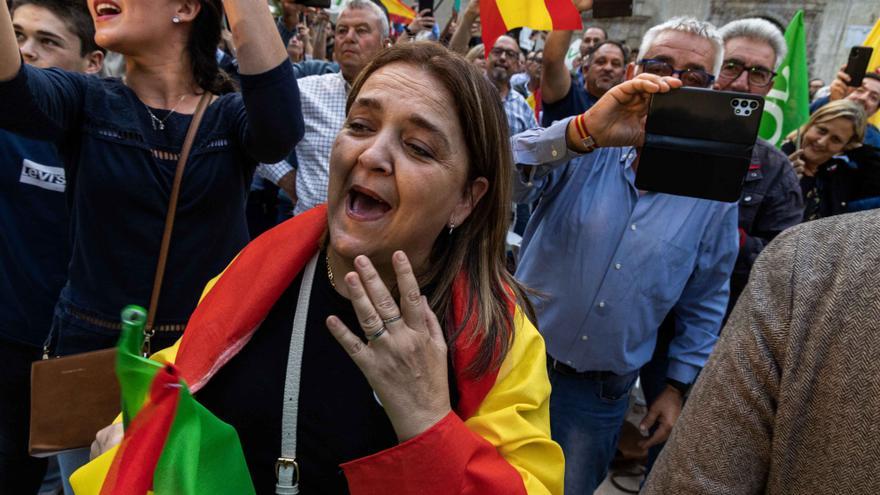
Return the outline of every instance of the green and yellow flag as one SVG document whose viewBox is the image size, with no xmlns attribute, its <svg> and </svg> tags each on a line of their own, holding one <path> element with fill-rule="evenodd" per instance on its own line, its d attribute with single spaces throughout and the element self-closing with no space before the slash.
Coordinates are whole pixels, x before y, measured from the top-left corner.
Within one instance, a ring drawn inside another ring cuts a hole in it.
<svg viewBox="0 0 880 495">
<path fill-rule="evenodd" d="M 124 311 L 122 333 L 118 347 L 116 371 L 122 392 L 122 411 L 125 433 L 121 444 L 79 470 L 70 479 L 76 495 L 178 495 L 223 494 L 247 495 L 255 493 L 238 436 L 233 427 L 221 421 L 195 400 L 173 365 L 160 363 L 140 356 L 142 341 L 142 324 L 133 324 Z"/>
<path fill-rule="evenodd" d="M 794 17 L 784 32 L 788 50 L 786 57 L 778 69 L 774 86 L 765 99 L 765 104 L 759 133 L 760 137 L 777 146 L 781 145 L 787 135 L 801 126 L 809 120 L 809 75 L 807 69 L 806 40 L 802 9 Z"/>
<path fill-rule="evenodd" d="M 875 71 L 880 71 L 880 20 L 879 18 L 866 38 L 862 46 L 868 46 L 873 48 L 873 53 L 868 68 L 868 72 Z M 880 127 L 880 112 L 876 112 L 869 120 L 869 122 L 876 126 Z"/>
</svg>

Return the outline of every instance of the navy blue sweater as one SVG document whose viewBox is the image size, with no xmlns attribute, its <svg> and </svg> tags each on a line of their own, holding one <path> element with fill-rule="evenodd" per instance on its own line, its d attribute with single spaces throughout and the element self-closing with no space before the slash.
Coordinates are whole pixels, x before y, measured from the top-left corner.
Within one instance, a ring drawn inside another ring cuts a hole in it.
<svg viewBox="0 0 880 495">
<path fill-rule="evenodd" d="M 4 131 L 0 131 L 0 338 L 37 347 L 41 346 L 48 334 L 52 319 L 54 305 L 65 281 L 70 254 L 68 231 L 68 214 L 64 199 L 65 177 L 63 166 L 53 143 L 29 139 Z"/>
<path fill-rule="evenodd" d="M 132 303 L 148 305 L 176 162 L 191 115 L 170 114 L 164 131 L 154 130 L 146 107 L 119 79 L 100 79 L 55 69 L 41 70 L 24 65 L 14 80 L 0 84 L 0 127 L 38 139 L 53 140 L 58 146 L 65 164 L 71 213 L 72 251 L 68 280 L 61 296 L 77 307 L 115 322 L 122 307 Z M 197 134 L 183 180 L 162 293 L 156 320 L 157 324 L 185 323 L 188 319 L 207 280 L 218 274 L 249 240 L 244 207 L 253 172 L 259 162 L 273 163 L 285 158 L 304 132 L 298 89 L 288 61 L 261 75 L 241 75 L 242 92 L 222 95 L 209 106 Z M 168 111 L 152 110 L 162 119 Z"/>
</svg>

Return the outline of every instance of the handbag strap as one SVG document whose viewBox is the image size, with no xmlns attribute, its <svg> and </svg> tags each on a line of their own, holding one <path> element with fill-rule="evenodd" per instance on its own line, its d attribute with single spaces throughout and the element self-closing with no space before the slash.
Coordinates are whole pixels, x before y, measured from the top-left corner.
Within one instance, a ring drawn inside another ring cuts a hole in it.
<svg viewBox="0 0 880 495">
<path fill-rule="evenodd" d="M 286 373 L 282 418 L 281 439 L 281 455 L 276 463 L 276 475 L 277 479 L 276 490 L 276 495 L 298 495 L 299 468 L 296 459 L 296 445 L 298 406 L 301 366 L 311 290 L 318 258 L 321 253 L 317 253 L 309 262 L 304 269 L 294 317 Z"/>
<path fill-rule="evenodd" d="M 149 355 L 149 347 L 150 339 L 155 332 L 154 325 L 162 284 L 164 276 L 176 212 L 177 205 L 185 167 L 189 157 L 201 120 L 212 97 L 211 92 L 205 91 L 198 102 L 195 112 L 187 130 L 180 155 L 177 164 L 168 206 L 163 234 L 161 241 L 159 254 L 146 322 L 144 329 L 145 336 L 144 343 L 144 353 Z"/>
</svg>

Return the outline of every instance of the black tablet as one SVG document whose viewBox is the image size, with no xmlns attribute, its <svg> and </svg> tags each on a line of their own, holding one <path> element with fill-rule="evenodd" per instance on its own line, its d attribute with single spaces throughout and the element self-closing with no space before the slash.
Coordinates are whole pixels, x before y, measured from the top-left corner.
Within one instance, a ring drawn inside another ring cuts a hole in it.
<svg viewBox="0 0 880 495">
<path fill-rule="evenodd" d="M 763 98 L 752 94 L 686 87 L 653 96 L 647 119 L 645 143 L 640 155 L 635 184 L 638 189 L 728 202 L 738 201 L 757 137 L 764 103 Z"/>
</svg>

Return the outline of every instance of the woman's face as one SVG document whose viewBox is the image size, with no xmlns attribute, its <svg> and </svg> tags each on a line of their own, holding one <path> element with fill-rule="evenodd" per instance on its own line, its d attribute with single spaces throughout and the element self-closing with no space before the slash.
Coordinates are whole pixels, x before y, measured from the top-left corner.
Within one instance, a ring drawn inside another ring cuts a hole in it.
<svg viewBox="0 0 880 495">
<path fill-rule="evenodd" d="M 466 145 L 453 102 L 453 97 L 440 82 L 413 65 L 395 62 L 378 70 L 364 83 L 331 150 L 328 210 L 331 248 L 338 254 L 349 259 L 362 254 L 371 257 L 377 265 L 389 264 L 392 253 L 399 249 L 405 251 L 417 268 L 426 261 L 437 238 L 450 222 L 460 225 L 486 190 L 488 182 L 483 178 L 467 182 L 469 166 Z"/>
<path fill-rule="evenodd" d="M 297 35 L 290 38 L 287 47 L 287 52 L 290 60 L 295 63 L 302 61 L 304 53 L 304 46 L 302 42 Z"/>
<path fill-rule="evenodd" d="M 486 59 L 482 56 L 480 56 L 475 59 L 473 63 L 483 72 L 485 73 L 487 68 L 487 63 Z"/>
<path fill-rule="evenodd" d="M 153 46 L 161 40 L 167 40 L 175 30 L 179 30 L 181 26 L 172 22 L 174 16 L 180 17 L 183 24 L 192 21 L 200 10 L 200 2 L 193 0 L 89 0 L 89 9 L 95 24 L 95 39 L 97 44 L 107 49 L 125 54 L 136 53 L 139 48 Z"/>
<path fill-rule="evenodd" d="M 854 131 L 852 122 L 843 116 L 829 121 L 815 124 L 809 127 L 804 134 L 802 140 L 803 158 L 809 163 L 818 165 L 823 163 L 835 155 L 841 153 L 853 137 Z"/>
</svg>

